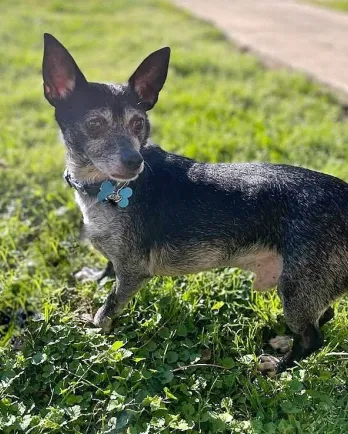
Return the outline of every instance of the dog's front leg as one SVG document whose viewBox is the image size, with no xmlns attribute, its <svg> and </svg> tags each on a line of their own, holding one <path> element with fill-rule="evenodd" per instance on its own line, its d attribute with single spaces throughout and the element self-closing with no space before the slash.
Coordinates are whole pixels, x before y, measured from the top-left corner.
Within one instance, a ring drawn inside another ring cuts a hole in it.
<svg viewBox="0 0 348 434">
<path fill-rule="evenodd" d="M 112 318 L 121 312 L 131 298 L 140 288 L 147 279 L 142 276 L 137 276 L 137 277 L 125 275 L 116 276 L 116 281 L 107 297 L 105 303 L 99 308 L 94 317 L 93 322 L 97 327 L 101 327 L 106 332 L 110 332 L 112 325 Z"/>
</svg>

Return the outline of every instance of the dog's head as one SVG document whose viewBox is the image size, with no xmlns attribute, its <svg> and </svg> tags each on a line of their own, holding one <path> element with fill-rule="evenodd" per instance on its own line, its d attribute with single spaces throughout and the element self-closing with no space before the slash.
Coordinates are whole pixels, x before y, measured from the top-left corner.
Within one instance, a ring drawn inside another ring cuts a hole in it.
<svg viewBox="0 0 348 434">
<path fill-rule="evenodd" d="M 69 152 L 76 157 L 81 164 L 88 166 L 93 178 L 107 177 L 122 181 L 134 179 L 142 172 L 144 163 L 139 150 L 147 141 L 150 128 L 146 112 L 154 107 L 166 79 L 170 54 L 170 49 L 166 47 L 152 53 L 143 61 L 125 85 L 113 85 L 88 82 L 71 55 L 60 42 L 51 35 L 45 33 L 44 40 L 43 75 L 45 97 L 55 108 L 55 114 Z"/>
</svg>

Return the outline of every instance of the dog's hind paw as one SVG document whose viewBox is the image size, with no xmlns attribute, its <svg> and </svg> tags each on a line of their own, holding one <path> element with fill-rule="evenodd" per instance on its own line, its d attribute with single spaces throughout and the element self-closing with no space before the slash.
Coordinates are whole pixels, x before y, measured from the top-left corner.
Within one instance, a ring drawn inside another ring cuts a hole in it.
<svg viewBox="0 0 348 434">
<path fill-rule="evenodd" d="M 104 271 L 97 270 L 87 267 L 83 267 L 81 270 L 74 274 L 75 279 L 82 282 L 98 282 L 103 276 L 104 278 Z"/>
<path fill-rule="evenodd" d="M 282 353 L 287 353 L 291 348 L 292 342 L 292 338 L 289 336 L 275 336 L 277 337 L 270 339 L 269 344 L 273 349 L 278 351 Z"/>
<path fill-rule="evenodd" d="M 259 362 L 257 367 L 260 372 L 264 375 L 271 377 L 274 377 L 277 373 L 277 366 L 279 362 L 279 359 L 273 356 L 269 355 L 263 355 L 259 357 Z"/>
</svg>

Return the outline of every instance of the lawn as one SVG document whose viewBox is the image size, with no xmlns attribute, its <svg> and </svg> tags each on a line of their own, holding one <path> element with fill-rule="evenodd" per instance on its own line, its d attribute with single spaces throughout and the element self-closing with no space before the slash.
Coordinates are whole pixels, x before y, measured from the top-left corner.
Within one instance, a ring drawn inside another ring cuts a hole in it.
<svg viewBox="0 0 348 434">
<path fill-rule="evenodd" d="M 338 10 L 344 11 L 348 11 L 348 0 L 308 0 L 312 3 L 319 6 L 322 6 Z"/>
<path fill-rule="evenodd" d="M 43 98 L 41 79 L 42 35 L 44 31 L 52 32 L 69 48 L 90 80 L 125 81 L 148 53 L 164 45 L 172 46 L 172 59 L 168 81 L 151 116 L 153 127 L 153 139 L 165 149 L 205 161 L 267 161 L 297 164 L 330 173 L 348 180 L 348 129 L 346 113 L 328 92 L 299 74 L 278 70 L 265 70 L 254 57 L 239 52 L 214 28 L 193 18 L 164 2 L 152 0 L 94 2 L 2 0 L 0 4 L 0 171 L 0 265 L 0 309 L 3 322 L 11 311 L 12 321 L 1 329 L 0 368 L 0 431 L 4 433 L 181 433 L 348 433 L 347 357 L 348 353 L 348 297 L 335 306 L 336 318 L 325 327 L 327 345 L 323 350 L 304 361 L 297 368 L 274 379 L 262 378 L 255 370 L 257 355 L 268 350 L 267 339 L 285 330 L 281 307 L 277 293 L 252 293 L 250 275 L 235 269 L 218 270 L 187 277 L 153 279 L 132 301 L 118 320 L 114 333 L 106 337 L 97 329 L 84 327 L 79 320 L 79 313 L 95 311 L 105 298 L 112 282 L 101 285 L 76 283 L 71 274 L 85 265 L 100 267 L 106 262 L 94 250 L 78 241 L 81 216 L 74 202 L 73 193 L 63 183 L 64 152 L 53 117 L 53 110 Z M 38 311 L 14 347 L 13 336 L 18 336 L 19 311 Z"/>
</svg>

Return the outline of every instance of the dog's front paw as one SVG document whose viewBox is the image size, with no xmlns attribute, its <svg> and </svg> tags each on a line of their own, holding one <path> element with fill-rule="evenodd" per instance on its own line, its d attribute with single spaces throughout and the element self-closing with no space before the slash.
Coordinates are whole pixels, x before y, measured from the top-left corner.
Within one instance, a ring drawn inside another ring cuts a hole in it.
<svg viewBox="0 0 348 434">
<path fill-rule="evenodd" d="M 112 322 L 111 318 L 103 316 L 97 312 L 95 316 L 91 314 L 83 314 L 79 316 L 79 320 L 86 326 L 89 327 L 94 326 L 102 329 L 104 333 L 108 333 L 111 331 L 112 327 Z"/>
<path fill-rule="evenodd" d="M 85 325 L 87 326 L 89 325 L 93 325 L 93 316 L 92 314 L 84 313 L 80 315 L 79 315 L 78 319 Z"/>
<path fill-rule="evenodd" d="M 277 368 L 279 363 L 279 359 L 273 356 L 269 355 L 263 355 L 259 357 L 258 369 L 262 374 L 270 377 L 274 377 L 277 373 Z"/>
<path fill-rule="evenodd" d="M 292 338 L 289 336 L 275 336 L 277 337 L 273 338 L 269 341 L 269 344 L 273 349 L 282 353 L 287 353 L 291 348 L 292 342 Z"/>
<path fill-rule="evenodd" d="M 102 329 L 104 333 L 110 333 L 112 329 L 112 318 L 111 318 L 105 314 L 105 309 L 103 305 L 96 313 L 93 319 L 93 324 L 97 327 L 101 328 Z"/>
</svg>

